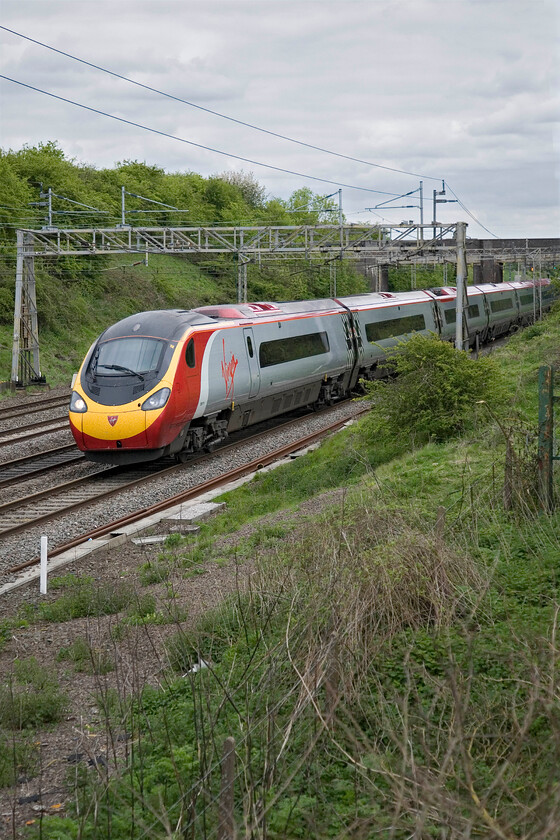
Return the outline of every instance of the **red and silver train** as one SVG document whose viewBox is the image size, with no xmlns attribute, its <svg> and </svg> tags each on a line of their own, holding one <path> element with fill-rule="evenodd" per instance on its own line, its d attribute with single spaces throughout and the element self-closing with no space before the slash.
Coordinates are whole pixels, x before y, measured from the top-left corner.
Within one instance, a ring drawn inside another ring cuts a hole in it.
<svg viewBox="0 0 560 840">
<path fill-rule="evenodd" d="M 374 379 L 387 349 L 413 333 L 436 333 L 449 341 L 455 337 L 456 288 L 447 287 L 399 293 L 380 292 L 335 299 L 279 303 L 227 304 L 188 310 L 150 311 L 132 315 L 108 328 L 92 345 L 75 380 L 68 416 L 76 443 L 91 461 L 114 464 L 127 464 L 172 455 L 180 459 L 221 441 L 231 432 L 300 407 L 328 405 L 352 391 L 360 379 Z M 486 342 L 530 322 L 553 303 L 550 280 L 469 286 L 465 314 L 470 345 Z"/>
</svg>

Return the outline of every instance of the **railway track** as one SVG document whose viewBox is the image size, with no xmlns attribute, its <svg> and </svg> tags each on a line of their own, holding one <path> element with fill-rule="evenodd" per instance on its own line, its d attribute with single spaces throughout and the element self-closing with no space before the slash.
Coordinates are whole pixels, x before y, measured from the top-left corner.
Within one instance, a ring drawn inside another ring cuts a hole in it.
<svg viewBox="0 0 560 840">
<path fill-rule="evenodd" d="M 149 479 L 178 469 L 178 465 L 164 468 L 156 464 L 147 465 L 134 471 L 119 467 L 104 469 L 97 473 L 72 480 L 0 505 L 0 538 L 17 533 L 61 515 L 69 513 L 75 510 L 113 495 L 125 489 L 136 486 Z"/>
<path fill-rule="evenodd" d="M 47 398 L 35 400 L 31 400 L 18 405 L 12 405 L 0 406 L 0 422 L 10 419 L 60 407 L 68 407 L 70 398 L 70 394 L 62 396 L 55 396 Z"/>
<path fill-rule="evenodd" d="M 72 443 L 33 454 L 13 459 L 3 463 L 0 467 L 0 490 L 8 487 L 51 472 L 61 467 L 85 460 L 82 452 L 77 451 L 76 444 Z"/>
<path fill-rule="evenodd" d="M 134 471 L 121 467 L 108 469 L 89 477 L 72 481 L 27 497 L 23 497 L 0 506 L 0 539 L 22 532 L 50 520 L 78 510 L 157 478 L 185 475 L 193 466 L 205 461 L 203 474 L 209 473 L 213 460 L 232 452 L 241 463 L 233 469 L 218 470 L 213 478 L 196 483 L 180 493 L 165 492 L 165 498 L 152 505 L 138 508 L 117 520 L 112 520 L 96 530 L 83 533 L 71 541 L 54 546 L 49 556 L 53 557 L 71 547 L 87 540 L 94 534 L 109 533 L 125 523 L 136 521 L 187 499 L 192 498 L 255 470 L 306 446 L 345 424 L 356 412 L 330 423 L 327 418 L 334 409 L 328 409 L 323 413 L 327 422 L 318 431 L 298 437 L 279 448 L 274 448 L 257 458 L 239 455 L 237 451 L 245 444 L 249 444 L 248 452 L 258 439 L 265 439 L 272 434 L 270 429 L 252 436 L 241 442 L 230 443 L 210 453 L 194 458 L 186 464 L 153 464 Z M 281 425 L 274 430 L 284 432 L 302 422 L 304 418 L 297 418 Z M 37 562 L 36 558 L 8 569 L 2 574 L 12 574 Z M 173 482 L 168 480 L 166 488 L 173 487 Z"/>
<path fill-rule="evenodd" d="M 0 448 L 16 444 L 43 436 L 43 435 L 63 431 L 70 431 L 70 426 L 67 416 L 64 419 L 54 418 L 20 426 L 13 427 L 5 430 L 0 430 Z"/>
</svg>

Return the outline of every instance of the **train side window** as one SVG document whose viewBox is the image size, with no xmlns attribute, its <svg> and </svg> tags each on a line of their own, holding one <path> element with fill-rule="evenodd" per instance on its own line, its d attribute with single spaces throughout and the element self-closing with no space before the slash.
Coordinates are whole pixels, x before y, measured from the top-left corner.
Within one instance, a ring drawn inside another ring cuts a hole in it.
<svg viewBox="0 0 560 840">
<path fill-rule="evenodd" d="M 513 302 L 511 298 L 501 298 L 503 299 L 491 300 L 490 303 L 491 311 L 494 313 L 508 310 L 514 308 Z"/>
<path fill-rule="evenodd" d="M 467 318 L 472 319 L 478 318 L 480 314 L 478 304 L 472 304 L 467 307 Z M 456 324 L 456 308 L 445 310 L 445 319 L 447 324 Z"/>
<path fill-rule="evenodd" d="M 326 332 L 318 332 L 270 341 L 261 343 L 259 349 L 259 361 L 262 368 L 328 353 L 330 349 L 328 336 Z"/>
<path fill-rule="evenodd" d="M 191 338 L 187 345 L 185 353 L 185 359 L 186 363 L 189 368 L 194 368 L 196 364 L 195 357 L 195 351 L 194 340 L 195 339 Z"/>
<path fill-rule="evenodd" d="M 446 309 L 445 312 L 445 318 L 446 324 L 452 324 L 456 323 L 456 309 L 454 308 L 452 309 Z"/>
<path fill-rule="evenodd" d="M 254 353 L 252 340 L 250 336 L 247 336 L 247 345 L 248 351 L 250 358 L 254 358 Z"/>
<path fill-rule="evenodd" d="M 424 315 L 418 314 L 416 315 L 369 323 L 365 325 L 366 335 L 369 342 L 375 342 L 389 338 L 408 334 L 415 331 L 420 331 L 426 329 L 426 325 Z"/>
</svg>

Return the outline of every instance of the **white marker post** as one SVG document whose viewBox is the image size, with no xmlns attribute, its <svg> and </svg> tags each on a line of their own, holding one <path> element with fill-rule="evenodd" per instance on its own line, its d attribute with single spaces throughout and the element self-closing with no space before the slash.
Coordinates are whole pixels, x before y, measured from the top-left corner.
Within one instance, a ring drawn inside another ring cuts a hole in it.
<svg viewBox="0 0 560 840">
<path fill-rule="evenodd" d="M 40 543 L 41 556 L 40 557 L 40 595 L 47 595 L 47 568 L 48 546 L 48 536 L 41 536 Z"/>
</svg>

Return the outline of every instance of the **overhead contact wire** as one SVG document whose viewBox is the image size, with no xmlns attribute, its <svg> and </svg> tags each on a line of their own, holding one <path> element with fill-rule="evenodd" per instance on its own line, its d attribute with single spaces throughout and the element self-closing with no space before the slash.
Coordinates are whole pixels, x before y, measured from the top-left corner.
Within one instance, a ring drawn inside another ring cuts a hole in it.
<svg viewBox="0 0 560 840">
<path fill-rule="evenodd" d="M 364 160 L 296 139 L 288 136 L 221 113 L 145 84 L 56 48 L 4 26 L 0 25 L 1 29 L 56 53 L 114 77 L 159 95 L 242 126 L 313 150 L 372 167 L 401 174 L 438 181 L 442 180 L 433 176 L 423 175 L 405 170 Z"/>
<path fill-rule="evenodd" d="M 395 196 L 400 194 L 362 187 L 315 176 L 261 162 L 211 147 L 132 121 L 72 100 L 4 75 L 0 74 L 0 78 L 5 80 L 66 103 L 131 126 L 146 131 L 210 152 L 272 170 L 302 178 L 356 190 L 372 193 Z"/>
</svg>

